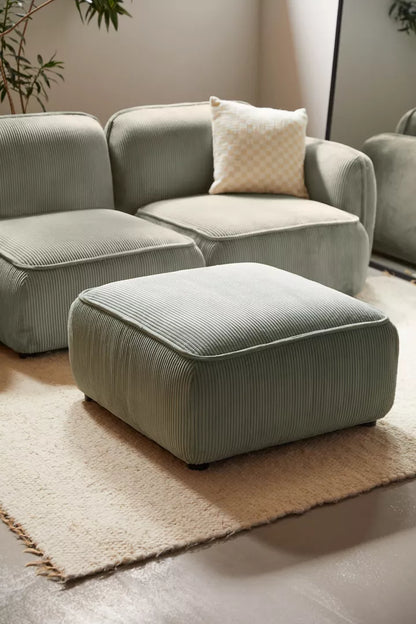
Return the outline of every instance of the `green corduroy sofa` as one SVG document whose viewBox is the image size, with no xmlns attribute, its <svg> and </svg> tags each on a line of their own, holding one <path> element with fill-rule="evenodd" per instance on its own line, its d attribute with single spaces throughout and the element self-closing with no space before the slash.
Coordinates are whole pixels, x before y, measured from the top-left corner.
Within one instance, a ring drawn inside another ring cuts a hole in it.
<svg viewBox="0 0 416 624">
<path fill-rule="evenodd" d="M 39 352 L 67 347 L 67 318 L 71 303 L 82 290 L 117 280 L 205 265 L 202 255 L 192 240 L 177 233 L 115 210 L 110 163 L 104 132 L 97 120 L 85 114 L 36 114 L 34 115 L 0 117 L 0 342 L 23 354 Z"/>
<path fill-rule="evenodd" d="M 281 268 L 350 294 L 356 294 L 364 284 L 371 246 L 375 215 L 375 179 L 371 160 L 360 152 L 344 145 L 308 138 L 304 171 L 310 200 L 268 195 L 208 195 L 213 175 L 212 138 L 208 103 L 133 108 L 115 114 L 104 130 L 92 116 L 75 113 L 57 113 L 0 117 L 0 341 L 20 353 L 33 353 L 67 347 L 67 317 L 71 303 L 82 290 L 121 279 L 196 267 L 234 262 L 258 262 Z"/>
<path fill-rule="evenodd" d="M 378 197 L 374 239 L 374 247 L 376 251 L 416 265 L 416 112 L 415 108 L 406 113 L 400 120 L 394 133 L 385 133 L 372 137 L 365 142 L 363 150 L 373 161 L 377 182 Z"/>
<path fill-rule="evenodd" d="M 374 170 L 370 159 L 359 151 L 341 144 L 311 138 L 307 139 L 305 174 L 310 200 L 284 196 L 243 194 L 209 195 L 208 191 L 213 179 L 213 158 L 210 108 L 208 103 L 139 107 L 118 112 L 107 123 L 106 132 L 112 166 L 116 208 L 172 229 L 192 238 L 201 250 L 207 266 L 232 262 L 259 262 L 293 272 L 349 294 L 359 293 L 365 281 L 373 235 L 376 196 Z"/>
</svg>

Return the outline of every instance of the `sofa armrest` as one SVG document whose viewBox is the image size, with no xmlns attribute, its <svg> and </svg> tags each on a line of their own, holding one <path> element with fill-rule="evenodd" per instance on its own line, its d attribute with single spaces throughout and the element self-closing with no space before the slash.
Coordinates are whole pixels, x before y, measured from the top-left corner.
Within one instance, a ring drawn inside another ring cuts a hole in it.
<svg viewBox="0 0 416 624">
<path fill-rule="evenodd" d="M 305 181 L 311 199 L 324 203 L 358 216 L 368 235 L 371 248 L 374 229 L 376 205 L 376 183 L 373 165 L 369 157 L 357 150 L 348 146 L 334 142 L 310 138 L 306 139 L 305 172 Z"/>
<path fill-rule="evenodd" d="M 365 142 L 363 149 L 373 162 L 377 180 L 377 216 L 375 230 L 375 249 L 412 263 L 416 262 L 416 241 L 415 237 L 416 217 L 415 207 L 416 187 L 416 137 L 411 135 L 391 133 L 385 133 L 370 138 Z"/>
</svg>

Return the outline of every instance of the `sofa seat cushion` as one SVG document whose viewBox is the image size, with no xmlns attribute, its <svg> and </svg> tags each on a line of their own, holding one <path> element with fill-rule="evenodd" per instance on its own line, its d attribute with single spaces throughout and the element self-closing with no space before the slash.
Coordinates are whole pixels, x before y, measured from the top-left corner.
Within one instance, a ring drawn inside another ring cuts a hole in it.
<svg viewBox="0 0 416 624">
<path fill-rule="evenodd" d="M 367 234 L 358 217 L 322 203 L 293 197 L 273 195 L 234 194 L 217 196 L 208 194 L 184 198 L 160 201 L 141 208 L 136 215 L 172 228 L 193 238 L 203 253 L 207 265 L 222 264 L 236 262 L 259 262 L 290 271 L 350 294 L 355 294 L 361 289 L 365 279 L 369 256 Z"/>
<path fill-rule="evenodd" d="M 81 211 L 53 213 L 1 221 L 0 243 L 0 341 L 20 352 L 31 353 L 67 347 L 67 317 L 70 305 L 77 295 L 86 288 L 133 277 L 195 267 L 204 265 L 202 254 L 191 239 L 171 230 L 114 210 L 97 209 Z"/>
<path fill-rule="evenodd" d="M 15 266 L 31 269 L 51 267 L 80 262 L 90 262 L 105 258 L 139 253 L 158 246 L 195 247 L 191 240 L 167 228 L 161 227 L 114 210 L 96 209 L 77 212 L 64 212 L 2 221 L 0 233 L 0 255 Z"/>
</svg>

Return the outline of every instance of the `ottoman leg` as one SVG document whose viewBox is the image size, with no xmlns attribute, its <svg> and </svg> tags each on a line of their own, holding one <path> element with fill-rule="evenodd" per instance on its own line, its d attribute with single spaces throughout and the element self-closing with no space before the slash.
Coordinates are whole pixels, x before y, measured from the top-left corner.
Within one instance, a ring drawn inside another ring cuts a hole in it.
<svg viewBox="0 0 416 624">
<path fill-rule="evenodd" d="M 201 464 L 187 464 L 188 468 L 191 470 L 198 471 L 202 471 L 208 469 L 209 465 L 209 463 L 203 463 Z"/>
<path fill-rule="evenodd" d="M 84 400 L 87 402 L 91 402 L 94 400 L 92 399 L 88 396 L 84 394 Z"/>
<path fill-rule="evenodd" d="M 372 422 L 364 423 L 363 426 L 368 427 L 375 427 L 377 423 L 377 421 L 370 421 Z"/>
</svg>

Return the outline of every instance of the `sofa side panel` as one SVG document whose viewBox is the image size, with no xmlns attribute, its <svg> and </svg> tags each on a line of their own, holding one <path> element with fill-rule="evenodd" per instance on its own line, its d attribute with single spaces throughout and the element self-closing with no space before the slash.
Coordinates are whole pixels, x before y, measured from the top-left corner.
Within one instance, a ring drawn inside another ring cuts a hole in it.
<svg viewBox="0 0 416 624">
<path fill-rule="evenodd" d="M 186 358 L 129 324 L 76 298 L 71 308 L 69 316 L 69 352 L 72 371 L 79 389 L 119 418 L 184 461 L 188 461 L 189 449 L 193 449 L 195 422 L 198 417 L 192 399 L 194 361 Z"/>
<path fill-rule="evenodd" d="M 379 135 L 368 139 L 363 148 L 373 161 L 377 180 L 377 213 L 374 240 L 374 248 L 379 251 L 411 263 L 416 263 L 416 180 L 415 176 L 416 168 L 416 137 L 391 133 Z"/>
<path fill-rule="evenodd" d="M 364 153 L 345 145 L 334 142 L 308 138 L 307 143 L 305 161 L 305 175 L 306 183 L 311 199 L 336 207 L 358 217 L 366 230 L 371 248 L 374 229 L 376 205 L 376 182 L 372 162 Z"/>
</svg>

